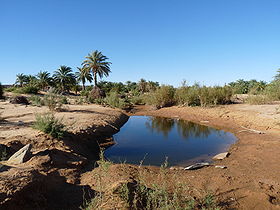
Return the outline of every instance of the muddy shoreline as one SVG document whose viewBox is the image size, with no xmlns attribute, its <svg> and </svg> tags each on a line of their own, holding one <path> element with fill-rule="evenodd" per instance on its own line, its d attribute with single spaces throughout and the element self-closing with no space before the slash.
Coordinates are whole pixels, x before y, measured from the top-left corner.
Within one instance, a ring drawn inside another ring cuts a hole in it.
<svg viewBox="0 0 280 210">
<path fill-rule="evenodd" d="M 191 183 L 197 188 L 210 190 L 223 197 L 230 197 L 234 199 L 233 206 L 239 209 L 280 209 L 280 178 L 279 176 L 280 166 L 279 162 L 280 154 L 278 150 L 280 147 L 280 130 L 279 124 L 272 119 L 267 117 L 263 117 L 263 113 L 259 112 L 259 110 L 255 111 L 242 110 L 243 105 L 233 106 L 223 106 L 211 108 L 191 107 L 172 107 L 155 110 L 145 106 L 136 107 L 129 115 L 144 115 L 173 118 L 179 118 L 230 132 L 234 134 L 239 140 L 229 148 L 230 156 L 222 161 L 214 161 L 218 164 L 227 166 L 227 169 L 218 170 L 213 168 L 204 168 L 200 170 L 189 172 L 181 172 L 186 176 L 191 174 L 195 177 Z M 246 129 L 261 130 L 265 134 L 259 134 Z"/>
</svg>

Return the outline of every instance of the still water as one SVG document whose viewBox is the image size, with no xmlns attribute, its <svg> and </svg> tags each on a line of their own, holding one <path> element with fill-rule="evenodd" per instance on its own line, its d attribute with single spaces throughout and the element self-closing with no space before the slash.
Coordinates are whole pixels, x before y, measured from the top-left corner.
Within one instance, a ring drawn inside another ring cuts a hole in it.
<svg viewBox="0 0 280 210">
<path fill-rule="evenodd" d="M 160 117 L 138 116 L 132 116 L 119 132 L 113 136 L 116 144 L 105 150 L 105 157 L 116 163 L 123 163 L 140 164 L 140 161 L 143 161 L 143 165 L 161 165 L 167 157 L 169 165 L 174 165 L 185 166 L 192 163 L 210 161 L 213 156 L 219 153 L 227 151 L 230 145 L 236 141 L 236 137 L 231 133 L 187 121 Z"/>
</svg>

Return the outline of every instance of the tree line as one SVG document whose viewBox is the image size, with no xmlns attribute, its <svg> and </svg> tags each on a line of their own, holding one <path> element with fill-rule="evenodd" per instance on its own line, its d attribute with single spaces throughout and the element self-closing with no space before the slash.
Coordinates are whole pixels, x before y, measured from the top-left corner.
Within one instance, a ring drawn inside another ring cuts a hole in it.
<svg viewBox="0 0 280 210">
<path fill-rule="evenodd" d="M 38 74 L 34 75 L 16 74 L 16 80 L 15 85 L 22 87 L 26 86 L 39 88 L 41 90 L 46 90 L 50 87 L 56 87 L 59 91 L 64 92 L 68 92 L 71 90 L 77 91 L 79 88 L 79 83 L 82 83 L 82 89 L 85 90 L 85 84 L 87 81 L 91 83 L 94 82 L 94 85 L 97 86 L 97 77 L 102 78 L 105 76 L 107 77 L 111 71 L 110 68 L 111 62 L 108 62 L 108 57 L 105 56 L 100 52 L 96 50 L 84 58 L 86 58 L 82 63 L 81 67 L 77 67 L 77 71 L 73 73 L 73 69 L 71 67 L 63 65 L 58 68 L 52 75 L 47 71 L 40 71 Z"/>
</svg>

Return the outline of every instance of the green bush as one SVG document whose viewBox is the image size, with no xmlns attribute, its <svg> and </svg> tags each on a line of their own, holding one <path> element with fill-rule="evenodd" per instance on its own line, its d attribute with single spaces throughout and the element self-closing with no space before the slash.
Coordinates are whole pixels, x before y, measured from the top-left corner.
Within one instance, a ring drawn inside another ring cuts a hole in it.
<svg viewBox="0 0 280 210">
<path fill-rule="evenodd" d="M 123 109 L 127 107 L 128 104 L 126 103 L 124 99 L 122 99 L 119 97 L 117 92 L 111 92 L 104 98 L 104 102 L 110 106 L 112 107 L 119 108 Z"/>
<path fill-rule="evenodd" d="M 55 138 L 61 139 L 64 135 L 66 130 L 64 125 L 61 122 L 61 120 L 55 118 L 53 114 L 47 113 L 43 114 L 38 114 L 36 115 L 36 119 L 33 125 L 33 128 L 37 129 Z"/>
<path fill-rule="evenodd" d="M 61 110 L 62 104 L 60 96 L 57 95 L 52 93 L 50 93 L 44 96 L 44 104 L 48 107 L 50 111 L 58 111 L 60 108 Z"/>
<path fill-rule="evenodd" d="M 200 102 L 198 94 L 198 87 L 196 86 L 186 87 L 188 86 L 184 86 L 179 88 L 178 88 L 175 93 L 175 99 L 177 103 L 177 104 L 187 106 L 196 106 L 200 105 Z"/>
<path fill-rule="evenodd" d="M 156 106 L 157 108 L 161 108 L 173 105 L 175 102 L 175 97 L 174 99 L 175 93 L 175 89 L 171 86 L 166 85 L 162 85 L 161 87 L 156 90 L 156 91 L 145 96 L 145 99 L 148 104 Z"/>
<path fill-rule="evenodd" d="M 14 93 L 23 94 L 37 94 L 39 90 L 39 88 L 35 86 L 31 86 L 27 85 L 29 86 L 20 87 L 13 90 Z"/>
<path fill-rule="evenodd" d="M 135 105 L 141 105 L 145 104 L 144 99 L 142 95 L 138 96 L 133 96 L 130 98 L 130 102 Z"/>
<path fill-rule="evenodd" d="M 11 88 L 5 88 L 4 91 L 9 92 L 13 92 L 18 88 L 14 87 L 9 87 Z"/>
<path fill-rule="evenodd" d="M 66 96 L 61 96 L 60 99 L 60 103 L 63 104 L 69 104 L 69 102 Z"/>
<path fill-rule="evenodd" d="M 36 95 L 31 95 L 33 96 L 29 97 L 29 100 L 33 106 L 37 106 L 40 107 L 45 105 L 44 100 L 42 100 L 42 98 L 40 96 Z"/>
<path fill-rule="evenodd" d="M 88 97 L 90 92 L 86 90 L 82 90 L 81 92 L 80 90 L 80 95 L 83 96 L 84 96 Z"/>
<path fill-rule="evenodd" d="M 231 98 L 233 93 L 232 88 L 228 86 L 221 87 L 217 86 L 213 87 L 200 86 L 196 84 L 197 85 L 189 86 L 185 86 L 181 87 L 176 90 L 175 97 L 177 104 L 181 105 L 192 106 L 208 106 L 222 104 L 227 104 L 231 102 Z"/>
<path fill-rule="evenodd" d="M 268 96 L 267 97 L 271 99 L 272 100 L 280 100 L 280 81 L 274 81 L 272 82 L 268 85 L 267 86 L 264 91 L 264 94 Z"/>
</svg>

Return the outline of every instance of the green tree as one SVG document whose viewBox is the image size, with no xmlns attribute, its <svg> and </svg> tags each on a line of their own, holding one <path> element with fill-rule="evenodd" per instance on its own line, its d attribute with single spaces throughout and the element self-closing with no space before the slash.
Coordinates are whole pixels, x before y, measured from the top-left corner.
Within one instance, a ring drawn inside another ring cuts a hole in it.
<svg viewBox="0 0 280 210">
<path fill-rule="evenodd" d="M 16 80 L 15 84 L 17 84 L 21 87 L 25 84 L 29 83 L 28 82 L 28 78 L 27 75 L 25 75 L 21 73 L 22 74 L 17 74 L 16 76 Z"/>
<path fill-rule="evenodd" d="M 102 77 L 105 76 L 107 77 L 111 71 L 110 72 L 110 68 L 111 62 L 107 62 L 108 58 L 105 56 L 100 52 L 96 50 L 97 51 L 95 51 L 87 56 L 86 55 L 86 60 L 82 63 L 83 67 L 89 71 L 91 71 L 93 75 L 94 83 L 95 87 L 97 87 L 97 74 L 100 78 L 104 78 Z"/>
<path fill-rule="evenodd" d="M 36 75 L 37 77 L 37 82 L 38 86 L 41 90 L 45 90 L 46 88 L 47 87 L 51 85 L 52 79 L 50 75 L 51 74 L 46 71 L 41 71 Z"/>
<path fill-rule="evenodd" d="M 83 90 L 85 90 L 85 85 L 86 81 L 89 81 L 91 83 L 93 79 L 91 74 L 90 74 L 89 70 L 85 68 L 81 68 L 77 67 L 78 71 L 79 72 L 76 72 L 77 81 L 80 82 L 82 82 Z"/>
<path fill-rule="evenodd" d="M 67 91 L 68 93 L 72 85 L 74 85 L 76 83 L 76 79 L 75 76 L 72 71 L 71 67 L 66 66 L 62 65 L 64 66 L 60 66 L 60 68 L 55 71 L 53 77 L 54 81 L 58 87 L 62 92 Z"/>
</svg>

